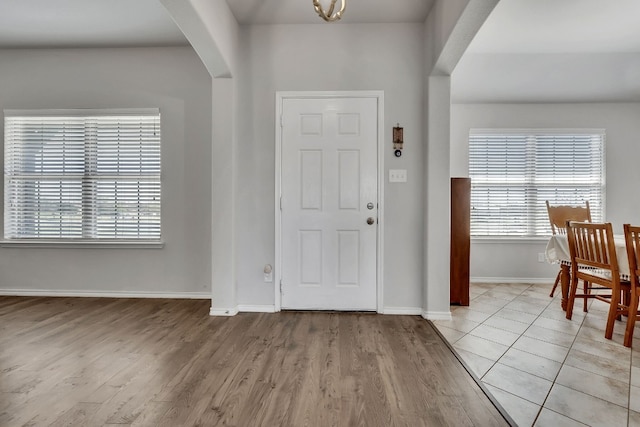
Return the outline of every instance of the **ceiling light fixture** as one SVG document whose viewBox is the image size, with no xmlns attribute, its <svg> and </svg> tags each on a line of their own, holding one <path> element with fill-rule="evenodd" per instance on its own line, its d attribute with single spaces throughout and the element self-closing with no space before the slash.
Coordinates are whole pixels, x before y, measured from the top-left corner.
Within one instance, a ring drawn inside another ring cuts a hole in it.
<svg viewBox="0 0 640 427">
<path fill-rule="evenodd" d="M 344 11 L 346 7 L 346 0 L 341 0 L 341 5 L 340 10 L 334 13 L 335 7 L 337 0 L 331 0 L 331 2 L 328 10 L 325 11 L 319 0 L 313 0 L 314 9 L 319 16 L 326 21 L 329 22 L 340 20 Z"/>
</svg>

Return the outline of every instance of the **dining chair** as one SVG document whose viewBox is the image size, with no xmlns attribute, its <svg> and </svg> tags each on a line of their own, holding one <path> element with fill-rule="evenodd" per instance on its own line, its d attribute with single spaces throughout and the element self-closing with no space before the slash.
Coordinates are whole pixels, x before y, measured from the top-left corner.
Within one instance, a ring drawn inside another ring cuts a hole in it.
<svg viewBox="0 0 640 427">
<path fill-rule="evenodd" d="M 628 312 L 628 307 L 623 304 L 622 293 L 630 291 L 630 283 L 620 277 L 615 245 L 611 223 L 594 223 L 567 221 L 566 229 L 571 257 L 571 282 L 567 304 L 566 318 L 571 319 L 575 298 L 584 298 L 586 303 L 587 299 L 592 298 L 606 302 L 610 304 L 605 332 L 605 338 L 612 339 L 615 320 Z M 577 284 L 580 279 L 584 281 L 586 290 L 584 294 L 577 294 Z M 610 290 L 608 294 L 599 293 L 601 289 Z M 597 293 L 591 293 L 594 289 Z"/>
<path fill-rule="evenodd" d="M 640 226 L 633 226 L 629 224 L 624 224 L 624 233 L 630 272 L 630 286 L 631 286 L 629 298 L 628 309 L 627 324 L 625 329 L 624 346 L 631 347 L 636 320 L 640 319 L 640 313 L 638 309 L 640 297 Z"/>
<path fill-rule="evenodd" d="M 553 235 L 560 234 L 566 234 L 566 221 L 591 222 L 591 216 L 589 202 L 585 201 L 585 206 L 557 205 L 551 205 L 547 199 L 546 204 L 547 210 L 552 232 Z M 550 295 L 552 298 L 561 278 L 561 269 L 555 279 Z M 586 302 L 585 304 L 585 312 L 586 310 Z"/>
</svg>

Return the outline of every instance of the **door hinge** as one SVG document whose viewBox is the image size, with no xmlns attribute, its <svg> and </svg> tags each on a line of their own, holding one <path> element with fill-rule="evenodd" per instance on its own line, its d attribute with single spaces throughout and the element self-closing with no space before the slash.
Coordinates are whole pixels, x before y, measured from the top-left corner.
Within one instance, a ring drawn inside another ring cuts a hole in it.
<svg viewBox="0 0 640 427">
<path fill-rule="evenodd" d="M 283 114 L 281 114 L 280 117 L 280 125 L 282 129 L 283 127 Z"/>
<path fill-rule="evenodd" d="M 280 211 L 282 211 L 282 197 L 281 195 L 279 201 Z"/>
<path fill-rule="evenodd" d="M 283 291 L 282 280 L 279 281 L 280 292 L 281 296 L 283 295 Z"/>
</svg>

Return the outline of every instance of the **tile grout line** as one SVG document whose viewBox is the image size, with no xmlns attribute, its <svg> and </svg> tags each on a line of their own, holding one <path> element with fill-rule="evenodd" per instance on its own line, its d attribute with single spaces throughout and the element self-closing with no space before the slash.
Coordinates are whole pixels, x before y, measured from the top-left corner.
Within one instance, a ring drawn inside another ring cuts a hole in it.
<svg viewBox="0 0 640 427">
<path fill-rule="evenodd" d="M 511 427 L 518 427 L 518 426 L 506 409 L 502 405 L 498 400 L 488 389 L 485 383 L 482 382 L 460 354 L 456 350 L 453 346 L 441 333 L 436 325 L 430 322 L 432 327 L 453 354 L 476 383 L 481 390 L 498 410 L 498 411 Z"/>
<path fill-rule="evenodd" d="M 547 308 L 549 308 L 556 298 L 557 297 L 553 297 L 549 302 L 542 310 L 539 314 L 535 315 L 535 319 L 531 321 L 525 330 L 520 334 L 517 340 L 512 343 L 508 348 L 492 365 L 483 375 L 481 378 L 481 382 L 486 375 L 495 365 L 499 363 L 502 358 L 513 346 L 519 339 L 523 337 L 525 333 L 529 330 L 538 319 L 542 317 L 542 313 L 544 313 Z M 544 400 L 541 405 L 540 405 L 525 398 L 514 394 L 506 390 L 504 390 L 499 387 L 493 386 L 500 390 L 507 393 L 512 394 L 517 397 L 530 402 L 535 405 L 539 407 L 538 411 L 531 425 L 534 426 L 541 413 L 544 407 L 546 400 L 552 389 L 556 379 L 566 360 L 571 349 L 570 346 L 567 354 L 563 360 L 561 367 L 551 383 L 551 387 L 550 387 Z M 523 290 L 520 294 L 518 294 L 514 300 L 520 296 L 522 296 L 526 291 L 531 289 L 531 288 L 536 285 L 532 285 L 527 288 Z M 520 371 L 537 377 L 542 379 L 546 379 L 519 369 L 517 368 L 512 368 Z M 532 353 L 528 353 L 535 356 L 542 357 Z M 577 333 L 573 340 L 577 339 Z M 484 322 L 480 323 L 484 325 Z M 527 314 L 532 314 L 531 312 Z M 490 319 L 493 315 L 489 317 Z"/>
<path fill-rule="evenodd" d="M 633 349 L 631 352 L 629 364 L 629 383 L 628 398 L 627 402 L 628 406 L 627 421 L 627 427 L 630 427 L 631 421 L 631 396 L 632 392 L 633 368 Z M 632 333 L 634 332 L 633 330 Z"/>
<path fill-rule="evenodd" d="M 568 351 L 563 360 L 560 368 L 553 379 L 552 384 L 542 404 L 538 413 L 533 421 L 532 426 L 534 426 L 541 414 L 543 409 L 545 409 L 545 405 L 553 388 L 556 383 L 556 381 L 565 365 L 565 364 L 583 326 L 586 316 L 587 315 L 583 316 L 579 326 L 577 332 L 572 341 Z M 577 422 L 581 422 L 564 414 L 559 414 Z M 546 409 L 557 413 L 557 412 L 547 408 Z M 593 301 L 590 303 L 593 304 Z M 555 300 L 555 296 L 553 299 Z"/>
<path fill-rule="evenodd" d="M 523 337 L 527 330 L 529 330 L 535 321 L 539 319 L 546 309 L 550 306 L 553 301 L 553 299 L 551 300 L 539 314 L 535 315 L 532 313 L 526 313 L 531 315 L 536 316 L 534 320 L 530 322 L 525 330 L 521 333 L 519 335 L 518 339 L 511 344 L 512 345 L 507 346 L 508 348 L 496 361 L 492 366 L 492 367 L 501 360 L 505 353 L 509 351 L 518 340 L 519 339 Z M 531 286 L 535 286 L 536 285 L 531 285 L 530 287 L 522 291 L 518 296 L 518 297 L 523 295 L 522 294 L 531 288 Z M 545 357 L 536 355 L 534 353 L 530 353 L 524 350 L 519 350 L 524 352 L 535 356 L 542 357 L 546 359 Z M 545 379 L 534 374 L 530 374 L 540 378 Z M 505 329 L 498 328 L 496 329 L 500 329 L 503 330 Z M 480 323 L 484 325 L 484 322 Z M 526 324 L 523 322 L 519 322 L 524 324 Z M 521 371 L 526 373 L 528 373 L 525 371 Z M 492 316 L 490 318 L 494 316 L 492 314 Z M 510 332 L 508 331 L 504 330 L 507 332 Z M 547 360 L 551 360 L 553 359 L 549 359 Z M 536 338 L 531 338 L 534 339 Z M 554 343 L 549 343 L 552 344 Z M 515 349 L 518 350 L 520 349 Z M 513 368 L 516 369 L 518 368 Z"/>
<path fill-rule="evenodd" d="M 521 296 L 535 285 L 531 285 L 524 289 L 511 300 L 497 311 L 488 317 L 488 318 L 481 322 L 475 327 L 465 334 L 462 338 L 467 335 L 468 335 L 474 330 L 478 327 L 482 325 L 489 319 L 496 315 L 496 313 L 505 308 L 508 304 L 512 302 L 517 298 Z M 499 362 L 502 358 L 513 346 L 517 340 L 510 345 L 505 347 L 508 347 L 497 360 L 493 362 L 491 366 L 479 379 L 485 384 L 489 384 L 482 381 L 482 380 L 491 369 Z M 534 320 L 530 322 L 527 328 L 521 333 L 519 335 L 518 339 L 522 337 L 526 331 L 530 328 L 537 319 L 541 317 L 541 315 L 551 304 L 555 298 L 553 298 L 544 308 L 537 316 L 531 313 L 526 313 L 536 316 Z M 515 396 L 531 403 L 537 406 L 540 406 L 539 414 L 542 409 L 543 405 L 538 405 L 534 402 L 520 396 L 514 395 Z M 509 394 L 514 394 L 510 392 L 505 390 L 504 390 L 499 387 L 493 386 L 502 391 Z M 525 373 L 530 374 L 525 371 L 519 370 L 521 369 L 513 368 Z M 483 296 L 487 291 L 486 291 L 477 296 Z M 508 332 L 510 332 L 500 328 L 495 328 Z M 496 342 L 488 339 L 486 341 Z M 537 376 L 533 374 L 529 375 Z M 497 344 L 501 344 L 499 343 L 495 342 Z M 538 377 L 544 379 L 546 378 Z M 518 322 L 521 323 L 525 322 Z M 552 385 L 553 387 L 553 382 Z M 546 397 L 545 400 L 546 402 Z M 536 418 L 537 420 L 537 415 Z M 534 421 L 535 423 L 535 418 Z"/>
<path fill-rule="evenodd" d="M 561 414 L 557 412 L 547 408 L 544 406 L 559 375 L 566 362 L 567 359 L 577 339 L 579 334 L 582 329 L 586 316 L 586 314 L 581 320 L 579 325 L 578 330 L 574 336 L 570 346 L 569 345 L 568 350 L 562 362 L 560 362 L 560 368 L 551 382 L 551 386 L 548 391 L 542 404 L 538 406 L 540 407 L 533 421 L 532 426 L 536 423 L 543 409 L 547 409 L 560 415 L 582 424 L 581 422 L 570 417 L 564 414 Z M 540 313 L 536 315 L 535 319 L 530 322 L 528 327 L 520 334 L 519 339 L 531 328 L 538 319 L 543 318 L 547 319 L 548 318 L 541 315 L 553 304 L 557 297 L 553 297 Z M 491 366 L 482 376 L 480 379 L 484 378 L 489 371 L 498 363 L 499 363 L 502 358 L 513 346 L 517 340 L 510 345 L 509 344 L 508 348 Z M 488 320 L 494 316 L 495 316 L 499 309 L 482 322 L 480 322 L 478 326 L 475 327 L 468 332 L 463 337 L 470 334 L 474 330 L 478 327 L 482 325 Z M 517 295 L 512 301 L 521 296 L 526 292 L 536 285 L 532 284 Z M 545 378 L 523 371 L 517 368 L 512 368 L 529 374 L 548 381 L 550 381 Z M 520 398 L 533 404 L 537 405 L 536 403 L 529 400 L 519 396 L 513 395 Z M 514 394 L 508 391 L 504 390 L 499 387 L 495 387 L 498 389 L 510 394 Z M 593 396 L 587 393 L 584 393 L 590 396 L 599 399 L 604 400 L 596 396 Z M 477 296 L 483 296 L 487 291 L 486 291 Z M 528 353 L 536 356 L 545 358 L 543 356 L 539 356 L 532 353 Z M 500 328 L 495 328 L 509 332 L 511 332 Z M 494 341 L 487 339 L 487 341 L 494 342 L 500 344 Z M 507 304 L 500 309 L 506 308 Z M 590 305 L 594 305 L 592 300 Z M 559 320 L 551 318 L 550 320 Z M 582 391 L 576 390 L 577 391 L 583 393 Z M 548 328 L 540 327 L 544 329 Z M 550 331 L 554 331 L 552 328 Z M 630 397 L 630 391 L 629 393 L 629 399 Z M 628 409 L 630 412 L 630 406 Z M 548 342 L 552 345 L 553 343 Z M 527 314 L 532 314 L 531 312 Z M 540 341 L 547 342 L 542 340 Z M 629 420 L 629 414 L 628 417 Z"/>
</svg>

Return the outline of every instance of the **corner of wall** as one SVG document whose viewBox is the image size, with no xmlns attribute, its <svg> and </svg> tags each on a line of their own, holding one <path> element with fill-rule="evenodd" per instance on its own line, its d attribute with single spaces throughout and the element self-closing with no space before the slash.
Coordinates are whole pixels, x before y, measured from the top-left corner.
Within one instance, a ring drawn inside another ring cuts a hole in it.
<svg viewBox="0 0 640 427">
<path fill-rule="evenodd" d="M 422 313 L 422 317 L 427 320 L 432 321 L 443 320 L 448 321 L 452 320 L 452 316 L 450 311 L 423 311 Z"/>
<path fill-rule="evenodd" d="M 230 308 L 226 309 L 222 308 L 214 308 L 213 305 L 210 309 L 210 316 L 229 317 L 234 316 L 238 314 L 238 309 L 236 308 Z"/>
</svg>

